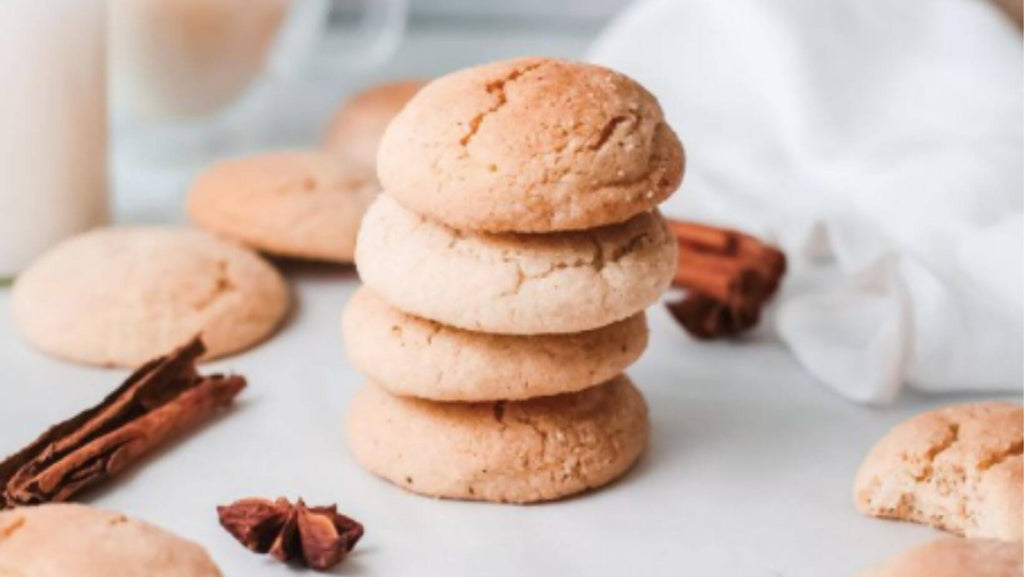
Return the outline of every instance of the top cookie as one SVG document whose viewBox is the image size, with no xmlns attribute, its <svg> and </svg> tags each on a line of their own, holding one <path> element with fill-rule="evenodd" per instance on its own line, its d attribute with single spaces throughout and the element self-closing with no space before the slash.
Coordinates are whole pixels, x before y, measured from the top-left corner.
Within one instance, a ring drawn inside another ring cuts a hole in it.
<svg viewBox="0 0 1024 577">
<path fill-rule="evenodd" d="M 657 100 L 644 88 L 626 76 L 598 66 L 547 58 L 525 58 L 469 68 L 438 79 L 421 89 L 388 126 L 378 152 L 378 176 L 385 190 L 409 209 L 460 230 L 495 232 L 545 232 L 586 229 L 625 221 L 658 205 L 681 184 L 684 160 L 682 145 L 665 121 Z"/>
<path fill-rule="evenodd" d="M 331 121 L 325 136 L 323 146 L 333 154 L 371 171 L 375 171 L 377 150 L 382 136 L 389 122 L 416 93 L 426 83 L 422 81 L 396 81 L 372 87 L 360 92 L 342 104 Z"/>
<path fill-rule="evenodd" d="M 1022 540 L 1024 478 L 1022 474 L 1022 448 L 1024 444 L 1024 410 L 1020 405 L 991 402 L 950 406 L 919 415 L 897 426 L 874 446 L 858 471 L 854 488 L 857 507 L 867 514 L 925 523 L 972 538 L 990 538 L 1014 541 Z"/>
<path fill-rule="evenodd" d="M 77 504 L 48 504 L 0 512 L 0 575 L 35 577 L 220 577 L 221 573 L 202 547 L 154 526 L 116 514 Z"/>
</svg>

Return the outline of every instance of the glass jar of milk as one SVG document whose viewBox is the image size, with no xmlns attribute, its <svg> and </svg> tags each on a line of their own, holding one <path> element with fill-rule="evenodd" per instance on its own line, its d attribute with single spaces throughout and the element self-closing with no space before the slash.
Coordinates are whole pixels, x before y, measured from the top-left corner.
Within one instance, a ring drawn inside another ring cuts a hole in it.
<svg viewBox="0 0 1024 577">
<path fill-rule="evenodd" d="M 403 32 L 408 0 L 110 0 L 110 35 L 113 90 L 116 104 L 141 117 L 160 120 L 201 119 L 229 107 L 250 89 L 287 77 L 304 68 L 322 35 L 332 8 L 358 19 L 359 44 L 344 54 L 332 54 L 330 61 L 339 69 L 351 70 L 371 67 L 393 51 Z M 269 68 L 275 77 L 267 78 Z"/>
<path fill-rule="evenodd" d="M 284 133 L 295 128 L 289 120 L 296 97 L 301 99 L 309 78 L 342 78 L 354 72 L 365 73 L 385 61 L 395 51 L 404 32 L 408 0 L 109 0 L 110 55 L 112 110 L 112 186 L 118 215 L 131 220 L 176 221 L 183 217 L 182 197 L 197 173 L 215 159 L 283 145 Z M 323 50 L 330 15 L 346 26 L 330 26 L 330 51 Z M 343 49 L 337 49 L 337 38 L 344 38 Z"/>
<path fill-rule="evenodd" d="M 105 45 L 106 0 L 3 0 L 0 4 L 0 66 L 4 80 L 0 95 L 0 281 L 8 280 L 44 250 L 63 239 L 107 221 L 107 128 Z"/>
</svg>

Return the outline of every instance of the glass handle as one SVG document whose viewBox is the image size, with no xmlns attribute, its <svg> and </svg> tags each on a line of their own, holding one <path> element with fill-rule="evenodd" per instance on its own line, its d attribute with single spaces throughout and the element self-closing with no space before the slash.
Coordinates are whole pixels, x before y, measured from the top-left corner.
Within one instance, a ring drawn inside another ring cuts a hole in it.
<svg viewBox="0 0 1024 577">
<path fill-rule="evenodd" d="M 354 46 L 343 53 L 333 54 L 328 58 L 322 60 L 319 67 L 326 68 L 323 72 L 330 73 L 367 70 L 377 66 L 394 54 L 405 32 L 409 0 L 364 0 L 359 23 L 352 33 L 356 35 L 358 42 L 348 42 L 345 46 Z M 336 5 L 352 5 L 351 0 L 293 0 L 295 4 L 279 37 L 277 46 L 268 64 L 268 69 L 275 78 L 293 78 L 309 64 L 326 31 L 331 8 Z"/>
</svg>

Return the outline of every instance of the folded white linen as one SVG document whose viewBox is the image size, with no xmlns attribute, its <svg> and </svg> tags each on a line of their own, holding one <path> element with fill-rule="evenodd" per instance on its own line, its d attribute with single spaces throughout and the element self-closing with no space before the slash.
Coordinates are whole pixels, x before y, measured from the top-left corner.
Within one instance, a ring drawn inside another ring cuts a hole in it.
<svg viewBox="0 0 1024 577">
<path fill-rule="evenodd" d="M 774 239 L 787 251 L 792 267 L 780 297 L 775 329 L 801 364 L 819 379 L 853 400 L 871 403 L 891 402 L 904 384 L 925 391 L 1023 390 L 1024 370 L 1024 86 L 1021 34 L 995 7 L 981 0 L 646 0 L 631 6 L 610 25 L 591 50 L 590 59 L 633 75 L 657 95 L 687 148 L 687 174 L 682 191 L 665 206 L 666 213 L 736 226 Z"/>
</svg>

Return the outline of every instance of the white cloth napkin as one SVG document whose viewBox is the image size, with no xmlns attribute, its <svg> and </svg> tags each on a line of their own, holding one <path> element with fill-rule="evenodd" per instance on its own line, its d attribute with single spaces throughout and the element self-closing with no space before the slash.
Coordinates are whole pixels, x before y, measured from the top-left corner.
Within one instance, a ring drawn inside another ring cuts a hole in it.
<svg viewBox="0 0 1024 577">
<path fill-rule="evenodd" d="M 736 226 L 776 240 L 785 248 L 792 264 L 776 316 L 776 331 L 806 370 L 847 397 L 868 404 L 891 402 L 903 385 L 926 391 L 1022 390 L 1024 327 L 1024 166 L 1021 35 L 993 6 L 978 0 L 651 0 L 637 3 L 615 20 L 592 49 L 591 59 L 631 74 L 657 94 L 687 149 L 688 167 L 682 190 L 665 206 L 666 213 Z"/>
</svg>

